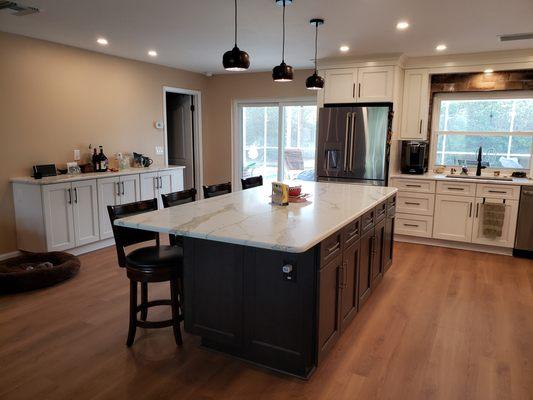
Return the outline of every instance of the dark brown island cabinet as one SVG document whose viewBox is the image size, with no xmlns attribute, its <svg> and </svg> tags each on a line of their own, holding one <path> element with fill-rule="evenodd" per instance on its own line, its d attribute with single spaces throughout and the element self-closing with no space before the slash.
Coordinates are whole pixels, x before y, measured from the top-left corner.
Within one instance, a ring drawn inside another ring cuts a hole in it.
<svg viewBox="0 0 533 400">
<path fill-rule="evenodd" d="M 226 353 L 265 367 L 302 378 L 308 378 L 324 359 L 382 279 L 392 262 L 396 194 L 394 194 L 304 253 L 290 253 L 188 237 L 184 237 L 185 328 L 188 332 L 201 336 L 202 346 Z"/>
</svg>

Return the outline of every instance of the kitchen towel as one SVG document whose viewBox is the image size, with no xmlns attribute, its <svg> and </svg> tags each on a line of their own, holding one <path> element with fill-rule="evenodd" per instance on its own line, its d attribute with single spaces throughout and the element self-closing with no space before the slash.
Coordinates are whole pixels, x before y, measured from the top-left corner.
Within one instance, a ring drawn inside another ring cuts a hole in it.
<svg viewBox="0 0 533 400">
<path fill-rule="evenodd" d="M 505 211 L 506 205 L 503 203 L 482 203 L 482 228 L 483 236 L 492 239 L 494 239 L 502 236 L 502 233 L 505 216 Z"/>
</svg>

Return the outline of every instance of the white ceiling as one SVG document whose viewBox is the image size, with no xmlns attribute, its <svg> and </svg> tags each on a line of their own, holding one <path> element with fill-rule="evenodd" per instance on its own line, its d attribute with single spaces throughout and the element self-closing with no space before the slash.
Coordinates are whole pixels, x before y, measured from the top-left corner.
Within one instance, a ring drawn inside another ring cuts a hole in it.
<svg viewBox="0 0 533 400">
<path fill-rule="evenodd" d="M 449 54 L 533 48 L 533 40 L 500 43 L 496 35 L 533 31 L 533 0 L 294 0 L 293 5 L 287 8 L 287 36 L 286 61 L 296 68 L 312 66 L 314 31 L 307 21 L 312 17 L 323 17 L 327 23 L 320 28 L 319 47 L 319 59 L 339 56 L 339 44 L 348 44 L 351 50 L 346 57 L 357 55 L 403 53 L 409 56 L 420 56 L 436 54 L 435 47 L 440 42 L 447 44 Z M 0 30 L 134 59 L 200 72 L 218 73 L 223 71 L 221 64 L 222 54 L 233 46 L 233 0 L 19 0 L 23 4 L 40 8 L 42 13 L 21 17 L 12 16 L 6 11 L 0 11 Z M 239 0 L 239 47 L 250 54 L 252 71 L 268 70 L 280 62 L 281 32 L 281 8 L 275 6 L 274 0 Z M 412 26 L 406 31 L 400 32 L 394 27 L 399 20 L 408 20 Z M 109 39 L 109 46 L 101 47 L 94 42 L 100 35 Z M 155 59 L 147 55 L 148 49 L 156 49 L 160 55 Z"/>
</svg>

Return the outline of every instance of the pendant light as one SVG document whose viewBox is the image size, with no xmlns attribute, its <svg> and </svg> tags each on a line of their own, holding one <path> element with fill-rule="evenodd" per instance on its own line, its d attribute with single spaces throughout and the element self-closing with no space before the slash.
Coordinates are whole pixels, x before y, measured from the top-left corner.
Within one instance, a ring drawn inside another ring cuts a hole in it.
<svg viewBox="0 0 533 400">
<path fill-rule="evenodd" d="M 237 0 L 235 0 L 235 6 L 234 10 L 235 16 L 235 41 L 234 48 L 224 53 L 223 58 L 223 65 L 225 70 L 232 71 L 242 71 L 248 69 L 250 65 L 250 61 L 248 53 L 239 49 L 237 46 Z"/>
<path fill-rule="evenodd" d="M 309 76 L 306 81 L 306 88 L 310 90 L 321 90 L 324 86 L 324 79 L 318 75 L 317 68 L 317 54 L 318 32 L 318 26 L 323 25 L 325 20 L 317 18 L 315 18 L 310 20 L 310 24 L 315 26 L 315 53 L 314 60 L 315 66 L 313 75 Z"/>
<path fill-rule="evenodd" d="M 286 64 L 284 59 L 285 49 L 285 7 L 292 4 L 292 0 L 275 0 L 277 5 L 283 5 L 283 30 L 282 53 L 282 60 L 281 64 L 273 68 L 272 77 L 275 82 L 289 82 L 293 80 L 293 70 L 292 66 Z"/>
</svg>

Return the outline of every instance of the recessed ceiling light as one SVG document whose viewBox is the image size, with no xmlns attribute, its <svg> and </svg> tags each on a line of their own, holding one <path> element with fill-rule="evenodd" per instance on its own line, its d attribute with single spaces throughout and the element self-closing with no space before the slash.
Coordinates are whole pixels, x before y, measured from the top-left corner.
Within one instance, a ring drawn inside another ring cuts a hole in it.
<svg viewBox="0 0 533 400">
<path fill-rule="evenodd" d="M 148 53 L 148 55 L 152 57 L 155 57 L 159 54 L 154 50 L 149 50 Z"/>
<path fill-rule="evenodd" d="M 102 37 L 97 39 L 97 43 L 104 46 L 107 45 L 108 45 L 108 40 Z"/>
<path fill-rule="evenodd" d="M 397 23 L 396 28 L 399 30 L 405 30 L 409 27 L 409 23 L 405 21 L 401 21 Z"/>
<path fill-rule="evenodd" d="M 350 47 L 349 49 L 349 46 L 345 45 L 341 45 L 339 50 L 342 52 L 346 52 L 349 51 Z"/>
<path fill-rule="evenodd" d="M 436 46 L 436 50 L 439 51 L 443 51 L 447 49 L 447 46 L 444 44 L 440 44 Z"/>
<path fill-rule="evenodd" d="M 495 71 L 492 69 L 485 69 L 484 72 L 486 74 L 491 74 Z"/>
</svg>

